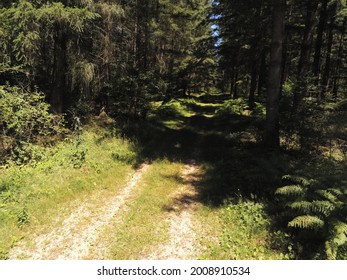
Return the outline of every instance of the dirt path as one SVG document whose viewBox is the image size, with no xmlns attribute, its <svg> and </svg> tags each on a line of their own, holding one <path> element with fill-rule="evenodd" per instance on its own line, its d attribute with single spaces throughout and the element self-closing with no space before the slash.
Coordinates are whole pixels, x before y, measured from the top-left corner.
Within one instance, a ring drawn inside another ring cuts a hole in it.
<svg viewBox="0 0 347 280">
<path fill-rule="evenodd" d="M 194 210 L 200 205 L 197 201 L 198 195 L 195 185 L 198 182 L 201 171 L 200 167 L 194 163 L 186 165 L 182 173 L 181 178 L 185 183 L 183 187 L 177 191 L 170 204 L 165 208 L 169 212 L 169 216 L 167 220 L 170 226 L 169 229 L 169 239 L 167 243 L 159 245 L 154 252 L 153 252 L 148 256 L 146 256 L 142 259 L 163 260 L 177 259 L 182 260 L 190 260 L 197 259 L 200 254 L 201 249 L 197 241 L 197 233 L 200 227 L 194 221 L 193 216 Z"/>
<path fill-rule="evenodd" d="M 71 260 L 84 259 L 89 253 L 91 247 L 94 246 L 99 234 L 105 226 L 109 224 L 112 219 L 119 211 L 129 197 L 141 178 L 143 173 L 148 169 L 149 165 L 143 164 L 136 172 L 131 175 L 125 188 L 117 196 L 106 199 L 101 207 L 96 210 L 94 205 L 87 201 L 79 207 L 68 217 L 64 220 L 61 226 L 46 234 L 40 235 L 30 242 L 34 245 L 28 247 L 26 243 L 22 242 L 18 243 L 16 247 L 9 253 L 9 258 L 11 259 L 52 260 L 64 259 Z"/>
</svg>

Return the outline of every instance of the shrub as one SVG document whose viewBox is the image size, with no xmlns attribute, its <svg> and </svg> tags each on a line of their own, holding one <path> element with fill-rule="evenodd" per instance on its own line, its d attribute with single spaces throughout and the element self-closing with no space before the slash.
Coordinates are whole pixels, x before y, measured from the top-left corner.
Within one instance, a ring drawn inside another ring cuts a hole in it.
<svg viewBox="0 0 347 280">
<path fill-rule="evenodd" d="M 258 116 L 262 117 L 265 116 L 266 110 L 265 106 L 260 103 L 256 102 L 253 111 L 250 111 L 249 108 L 248 103 L 243 98 L 240 98 L 236 99 L 232 99 L 225 101 L 221 108 L 217 110 L 216 115 L 222 117 L 224 116 L 227 117 L 231 115 L 237 115 L 250 116 L 248 115 Z"/>
<path fill-rule="evenodd" d="M 233 99 L 225 101 L 221 108 L 217 110 L 216 114 L 220 116 L 223 115 L 242 115 L 243 110 L 248 106 L 245 100 L 241 98 L 237 98 L 239 99 Z"/>
<path fill-rule="evenodd" d="M 316 256 L 323 255 L 323 258 L 330 259 L 346 259 L 347 237 L 347 222 L 346 215 L 347 211 L 344 199 L 345 195 L 342 187 L 327 187 L 315 180 L 297 176 L 293 176 L 287 175 L 282 178 L 287 183 L 276 190 L 276 194 L 279 198 L 281 203 L 285 205 L 284 209 L 285 217 L 287 217 L 287 226 L 295 230 L 298 238 L 303 247 L 309 247 L 313 248 L 310 243 L 318 242 L 317 252 L 313 252 Z"/>
<path fill-rule="evenodd" d="M 52 141 L 53 137 L 62 133 L 62 126 L 63 118 L 49 113 L 49 105 L 44 100 L 44 95 L 38 91 L 27 92 L 17 87 L 0 86 L 0 139 L 1 141 L 0 152 L 3 158 L 10 155 L 19 155 L 24 154 L 26 158 L 24 161 L 30 160 L 31 154 L 30 150 L 37 151 L 29 145 L 35 144 L 47 144 Z"/>
</svg>

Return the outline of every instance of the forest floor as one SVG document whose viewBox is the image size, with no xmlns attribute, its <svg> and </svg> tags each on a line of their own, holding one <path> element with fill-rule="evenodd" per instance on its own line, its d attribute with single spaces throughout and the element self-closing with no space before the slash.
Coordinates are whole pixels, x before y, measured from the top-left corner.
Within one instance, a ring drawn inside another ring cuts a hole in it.
<svg viewBox="0 0 347 280">
<path fill-rule="evenodd" d="M 26 200 L 25 208 L 21 208 L 13 202 L 11 207 L 17 207 L 12 216 L 6 217 L 8 230 L 1 232 L 4 241 L 0 246 L 3 258 L 12 259 L 195 259 L 279 259 L 288 258 L 287 247 L 269 242 L 272 235 L 269 217 L 262 202 L 252 202 L 239 196 L 235 203 L 226 203 L 225 178 L 219 174 L 218 165 L 226 148 L 232 149 L 234 156 L 242 157 L 234 146 L 221 131 L 230 125 L 214 119 L 217 111 L 222 105 L 226 96 L 214 96 L 214 104 L 208 97 L 198 96 L 188 100 L 181 100 L 159 105 L 155 114 L 149 117 L 148 122 L 123 128 L 123 140 L 101 130 L 105 135 L 100 138 L 100 131 L 89 132 L 86 128 L 85 142 L 90 156 L 79 169 L 66 168 L 64 160 L 48 167 L 44 163 L 40 170 L 35 166 L 26 171 L 31 179 L 20 178 L 22 184 L 29 186 L 26 194 L 13 201 Z M 239 129 L 249 121 L 241 115 L 233 125 L 233 129 Z M 250 132 L 242 134 L 242 143 L 255 141 Z M 15 175 L 9 172 L 5 180 L 14 180 Z M 16 228 L 14 220 L 21 221 L 25 220 Z M 65 189 L 70 189 L 68 197 Z"/>
</svg>

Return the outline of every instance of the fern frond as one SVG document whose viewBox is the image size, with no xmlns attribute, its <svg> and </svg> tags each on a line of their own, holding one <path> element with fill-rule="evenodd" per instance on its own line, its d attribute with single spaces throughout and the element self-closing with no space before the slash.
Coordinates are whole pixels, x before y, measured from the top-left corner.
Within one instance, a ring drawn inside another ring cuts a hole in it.
<svg viewBox="0 0 347 280">
<path fill-rule="evenodd" d="M 299 228 L 306 229 L 316 229 L 320 228 L 324 226 L 324 221 L 317 217 L 318 216 L 305 215 L 303 216 L 299 216 L 295 218 L 291 221 L 288 224 L 289 227 Z"/>
<path fill-rule="evenodd" d="M 304 188 L 299 185 L 288 185 L 286 186 L 285 186 L 278 188 L 275 192 L 276 195 L 291 196 L 299 196 L 303 194 L 304 192 Z"/>
<path fill-rule="evenodd" d="M 327 257 L 328 259 L 333 260 L 337 258 L 337 254 L 340 247 L 346 245 L 347 243 L 347 224 L 343 222 L 339 221 L 335 221 L 333 227 L 332 233 L 329 239 L 329 240 L 326 241 L 325 246 Z"/>
<path fill-rule="evenodd" d="M 324 190 L 321 189 L 314 191 L 323 198 L 328 200 L 329 201 L 334 203 L 338 201 L 338 199 L 337 195 L 333 193 L 329 190 Z"/>
<path fill-rule="evenodd" d="M 345 245 L 347 242 L 347 236 L 345 234 L 339 233 L 341 234 L 336 234 L 338 235 L 334 236 L 333 242 L 339 247 Z"/>
<path fill-rule="evenodd" d="M 339 196 L 343 194 L 341 190 L 336 188 L 330 188 L 326 190 L 338 197 Z"/>
<path fill-rule="evenodd" d="M 290 203 L 288 206 L 292 209 L 300 212 L 305 214 L 309 214 L 311 211 L 312 202 L 304 201 L 297 201 Z"/>
<path fill-rule="evenodd" d="M 311 185 L 317 182 L 316 180 L 312 179 L 308 179 L 300 176 L 292 175 L 286 175 L 282 177 L 282 180 L 287 180 L 306 187 Z"/>
<path fill-rule="evenodd" d="M 332 211 L 336 208 L 334 204 L 328 201 L 313 201 L 311 205 L 311 211 L 317 214 L 322 214 L 325 216 L 329 216 Z"/>
<path fill-rule="evenodd" d="M 335 243 L 330 241 L 326 241 L 325 244 L 325 252 L 327 256 L 327 259 L 330 260 L 336 260 L 337 253 L 338 249 L 338 247 Z"/>
<path fill-rule="evenodd" d="M 335 205 L 328 201 L 315 201 L 311 202 L 307 201 L 296 201 L 291 203 L 290 204 L 289 202 L 288 207 L 301 213 L 302 214 L 311 214 L 322 215 L 326 217 L 330 215 L 332 211 L 336 209 Z"/>
<path fill-rule="evenodd" d="M 347 224 L 343 222 L 339 221 L 335 221 L 334 224 L 334 228 L 335 232 L 339 233 L 343 233 L 343 234 L 347 235 Z"/>
</svg>

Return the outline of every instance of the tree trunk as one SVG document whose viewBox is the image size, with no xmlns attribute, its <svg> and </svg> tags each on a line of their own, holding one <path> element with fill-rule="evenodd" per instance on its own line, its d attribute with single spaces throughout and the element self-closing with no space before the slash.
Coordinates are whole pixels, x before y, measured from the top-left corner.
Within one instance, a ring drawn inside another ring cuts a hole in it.
<svg viewBox="0 0 347 280">
<path fill-rule="evenodd" d="M 232 96 L 233 99 L 237 99 L 238 97 L 238 74 L 237 67 L 235 64 L 234 69 L 234 82 L 232 86 L 233 87 Z"/>
<path fill-rule="evenodd" d="M 67 36 L 62 27 L 63 26 L 57 25 L 56 30 L 54 41 L 54 56 L 53 73 L 51 89 L 50 102 L 52 109 L 53 113 L 59 114 L 63 113 L 67 106 L 67 90 L 66 83 L 67 61 Z"/>
<path fill-rule="evenodd" d="M 232 69 L 230 71 L 230 79 L 229 81 L 230 89 L 229 91 L 231 99 L 233 97 L 234 87 L 234 82 L 235 84 L 234 77 L 234 67 L 232 67 Z"/>
<path fill-rule="evenodd" d="M 328 0 L 324 0 L 321 7 L 319 22 L 317 31 L 317 35 L 315 48 L 315 52 L 313 66 L 313 73 L 316 79 L 316 84 L 318 84 L 319 80 L 320 67 L 321 57 L 321 52 L 322 48 L 324 31 L 326 26 L 327 18 L 327 8 Z"/>
<path fill-rule="evenodd" d="M 267 50 L 263 49 L 261 55 L 261 61 L 259 75 L 258 81 L 258 85 L 257 94 L 260 96 L 262 92 L 262 89 L 265 83 L 266 75 L 266 58 Z"/>
<path fill-rule="evenodd" d="M 279 98 L 281 83 L 283 50 L 284 28 L 285 18 L 286 0 L 273 0 L 274 9 L 273 12 L 273 17 L 272 38 L 270 56 L 269 78 L 268 85 L 268 92 L 266 108 L 265 143 L 266 147 L 271 150 L 278 149 L 280 144 L 279 135 Z"/>
<path fill-rule="evenodd" d="M 339 75 L 341 66 L 343 62 L 342 63 L 343 49 L 344 44 L 345 30 L 346 20 L 344 20 L 342 28 L 340 38 L 338 51 L 336 57 L 336 63 L 334 73 L 333 92 L 333 96 L 335 100 L 337 99 L 339 82 Z"/>
<path fill-rule="evenodd" d="M 310 56 L 312 47 L 314 31 L 316 20 L 316 16 L 318 8 L 318 1 L 312 0 L 308 0 L 307 3 L 307 13 L 306 18 L 304 35 L 302 43 L 300 58 L 298 66 L 298 76 L 301 77 L 302 75 L 306 75 L 308 71 L 308 65 L 310 60 Z"/>
<path fill-rule="evenodd" d="M 112 16 L 108 14 L 108 16 L 105 20 L 105 33 L 103 37 L 104 41 L 103 60 L 103 67 L 104 71 L 103 82 L 103 87 L 101 95 L 101 107 L 109 108 L 109 86 L 111 83 L 111 62 L 113 55 L 113 50 L 111 34 L 112 30 L 113 22 Z"/>
<path fill-rule="evenodd" d="M 256 61 L 254 59 L 252 63 L 251 78 L 251 82 L 250 87 L 249 98 L 248 103 L 250 110 L 253 110 L 255 106 L 255 92 L 257 87 L 257 83 L 258 73 L 259 64 L 258 62 L 259 58 L 257 56 Z"/>
<path fill-rule="evenodd" d="M 296 111 L 303 98 L 305 97 L 307 89 L 307 76 L 309 68 L 310 58 L 313 40 L 314 28 L 316 24 L 316 16 L 318 8 L 318 1 L 314 0 L 307 0 L 307 13 L 306 18 L 304 35 L 302 43 L 301 52 L 298 66 L 297 79 L 297 85 L 294 91 L 293 109 L 293 113 Z"/>
<path fill-rule="evenodd" d="M 261 62 L 261 53 L 263 48 L 262 43 L 262 38 L 263 28 L 261 24 L 262 20 L 261 19 L 262 17 L 263 1 L 259 1 L 259 4 L 257 8 L 256 19 L 259 23 L 256 27 L 255 29 L 254 36 L 254 42 L 251 44 L 253 45 L 252 50 L 252 57 L 253 57 L 251 65 L 251 80 L 249 94 L 249 98 L 248 103 L 250 110 L 253 110 L 255 106 L 255 94 L 257 87 L 258 80 L 259 74 L 259 69 Z"/>
<path fill-rule="evenodd" d="M 280 92 L 282 92 L 283 86 L 287 78 L 289 66 L 289 63 L 287 63 L 288 57 L 288 47 L 289 31 L 288 33 L 286 29 L 284 32 L 283 47 L 282 65 L 281 84 L 280 88 Z"/>
<path fill-rule="evenodd" d="M 331 58 L 332 48 L 334 36 L 333 31 L 335 22 L 336 4 L 334 4 L 330 18 L 329 28 L 328 39 L 326 57 L 323 75 L 322 82 L 322 88 L 320 98 L 324 99 L 329 89 L 330 78 L 331 66 Z"/>
</svg>

